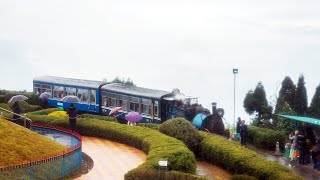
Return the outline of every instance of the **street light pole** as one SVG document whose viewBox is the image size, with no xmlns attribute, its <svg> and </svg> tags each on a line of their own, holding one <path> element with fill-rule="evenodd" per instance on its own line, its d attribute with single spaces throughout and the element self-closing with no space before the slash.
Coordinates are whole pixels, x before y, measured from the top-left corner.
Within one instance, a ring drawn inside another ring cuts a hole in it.
<svg viewBox="0 0 320 180">
<path fill-rule="evenodd" d="M 235 134 L 236 132 L 236 123 L 235 112 L 236 106 L 235 108 L 236 98 L 236 74 L 238 73 L 238 69 L 233 69 L 234 79 L 234 124 Z"/>
</svg>

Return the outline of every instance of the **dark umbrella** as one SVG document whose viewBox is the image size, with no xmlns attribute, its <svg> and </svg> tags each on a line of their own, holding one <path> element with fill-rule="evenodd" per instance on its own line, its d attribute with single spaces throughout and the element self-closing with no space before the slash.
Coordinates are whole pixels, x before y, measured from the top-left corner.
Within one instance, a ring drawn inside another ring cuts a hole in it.
<svg viewBox="0 0 320 180">
<path fill-rule="evenodd" d="M 61 99 L 61 101 L 71 103 L 75 103 L 80 102 L 80 99 L 76 96 L 72 95 L 69 95 L 65 96 L 65 97 Z"/>
<path fill-rule="evenodd" d="M 135 112 L 129 112 L 125 117 L 126 120 L 131 123 L 135 123 L 141 120 L 142 118 L 142 117 L 139 113 Z"/>
<path fill-rule="evenodd" d="M 8 102 L 8 103 L 13 102 L 23 101 L 28 99 L 26 96 L 22 95 L 16 95 L 12 97 L 11 97 L 9 101 Z"/>
<path fill-rule="evenodd" d="M 43 100 L 46 100 L 52 97 L 52 94 L 49 92 L 42 92 L 44 93 L 40 94 L 39 98 Z"/>
</svg>

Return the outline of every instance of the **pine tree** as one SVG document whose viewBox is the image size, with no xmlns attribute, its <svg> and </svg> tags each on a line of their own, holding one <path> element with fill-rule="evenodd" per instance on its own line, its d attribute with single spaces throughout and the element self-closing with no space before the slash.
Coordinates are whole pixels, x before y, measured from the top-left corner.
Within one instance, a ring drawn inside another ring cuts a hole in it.
<svg viewBox="0 0 320 180">
<path fill-rule="evenodd" d="M 278 96 L 275 112 L 276 114 L 280 112 L 280 110 L 286 101 L 290 106 L 290 108 L 292 108 L 294 107 L 294 103 L 295 91 L 296 87 L 294 83 L 293 82 L 290 77 L 286 76 L 284 80 L 282 82 L 282 86 L 279 92 L 279 98 Z"/>
<path fill-rule="evenodd" d="M 298 82 L 296 92 L 295 90 L 294 106 L 294 110 L 297 114 L 297 115 L 301 116 L 305 116 L 307 112 L 308 108 L 307 93 L 304 80 L 304 76 L 302 75 L 300 75 Z"/>
<path fill-rule="evenodd" d="M 318 88 L 317 86 L 316 91 L 312 99 L 309 109 L 309 116 L 313 117 L 320 118 L 320 85 L 318 85 Z"/>
<path fill-rule="evenodd" d="M 288 134 L 294 130 L 295 122 L 292 120 L 285 118 L 280 118 L 279 116 L 274 124 L 276 124 L 276 130 L 281 131 L 285 131 L 287 135 Z M 283 107 L 282 105 L 280 110 L 279 108 L 279 114 L 292 115 L 296 115 L 296 113 L 291 109 L 289 104 L 286 102 L 284 102 Z"/>
</svg>

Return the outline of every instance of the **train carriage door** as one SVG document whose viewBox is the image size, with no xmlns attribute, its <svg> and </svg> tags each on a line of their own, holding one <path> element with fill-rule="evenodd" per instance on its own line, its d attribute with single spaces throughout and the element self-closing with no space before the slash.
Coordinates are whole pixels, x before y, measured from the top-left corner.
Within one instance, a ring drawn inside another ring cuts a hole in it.
<svg viewBox="0 0 320 180">
<path fill-rule="evenodd" d="M 97 107 L 96 104 L 97 106 L 96 101 L 96 90 L 89 90 L 90 96 L 90 98 L 89 111 L 96 112 L 97 108 L 96 110 Z"/>
</svg>

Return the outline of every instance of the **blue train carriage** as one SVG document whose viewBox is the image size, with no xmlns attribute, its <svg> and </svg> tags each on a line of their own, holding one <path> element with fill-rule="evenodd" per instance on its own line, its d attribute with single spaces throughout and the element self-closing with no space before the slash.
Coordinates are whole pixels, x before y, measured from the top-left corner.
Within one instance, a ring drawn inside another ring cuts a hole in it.
<svg viewBox="0 0 320 180">
<path fill-rule="evenodd" d="M 117 83 L 112 83 L 101 86 L 101 98 L 102 102 L 101 111 L 103 115 L 109 115 L 110 111 L 116 107 L 122 107 L 122 109 L 118 111 L 116 115 L 121 119 L 125 119 L 125 115 L 132 111 L 138 112 L 143 116 L 142 120 L 138 123 L 161 123 L 165 121 L 174 117 L 184 117 L 185 115 L 184 110 L 178 108 L 178 103 L 182 108 L 182 103 L 191 99 L 191 97 L 185 96 L 181 93 L 165 91 L 145 88 L 129 85 Z"/>
<path fill-rule="evenodd" d="M 60 101 L 65 95 L 73 95 L 77 96 L 80 100 L 80 102 L 75 104 L 79 111 L 86 112 L 96 113 L 100 113 L 99 102 L 100 101 L 99 96 L 100 92 L 99 91 L 99 87 L 104 84 L 106 84 L 101 81 L 97 81 L 77 79 L 59 77 L 47 76 L 43 76 L 34 78 L 33 83 L 34 93 L 38 94 L 45 92 L 50 92 L 52 96 L 48 100 L 49 106 L 54 107 L 62 107 L 66 109 L 70 107 L 70 103 Z"/>
<path fill-rule="evenodd" d="M 110 111 L 116 107 L 122 107 L 121 111 L 118 111 L 116 115 L 121 119 L 125 119 L 125 115 L 132 111 L 138 112 L 142 115 L 142 119 L 139 123 L 161 123 L 161 98 L 170 92 L 145 88 L 129 85 L 118 83 L 112 83 L 101 86 L 101 94 L 102 102 L 101 111 L 103 115 L 109 115 Z"/>
</svg>

